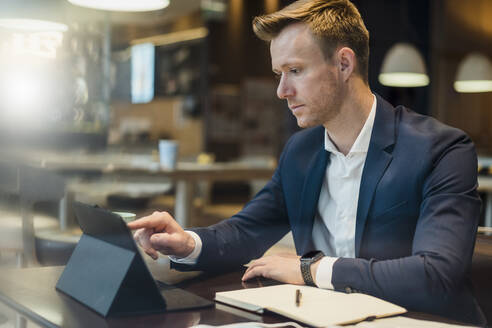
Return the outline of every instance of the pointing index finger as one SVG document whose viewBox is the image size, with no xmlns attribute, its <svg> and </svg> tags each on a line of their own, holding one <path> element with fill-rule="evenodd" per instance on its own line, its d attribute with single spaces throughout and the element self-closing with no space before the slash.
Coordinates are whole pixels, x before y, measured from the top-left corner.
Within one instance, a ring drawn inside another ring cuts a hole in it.
<svg viewBox="0 0 492 328">
<path fill-rule="evenodd" d="M 133 230 L 135 229 L 139 229 L 143 228 L 148 229 L 152 229 L 156 231 L 163 231 L 168 226 L 169 222 L 172 218 L 167 213 L 163 212 L 154 212 L 153 214 L 142 218 L 135 221 L 130 222 L 127 224 L 129 228 Z"/>
</svg>

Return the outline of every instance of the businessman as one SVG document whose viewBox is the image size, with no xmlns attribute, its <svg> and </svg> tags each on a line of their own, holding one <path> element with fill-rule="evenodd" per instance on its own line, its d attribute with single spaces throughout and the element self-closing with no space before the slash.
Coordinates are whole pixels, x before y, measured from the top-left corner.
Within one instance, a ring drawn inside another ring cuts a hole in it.
<svg viewBox="0 0 492 328">
<path fill-rule="evenodd" d="M 286 101 L 299 126 L 305 129 L 293 135 L 286 144 L 272 179 L 240 212 L 229 219 L 212 226 L 184 231 L 167 212 L 158 212 L 129 224 L 130 228 L 137 229 L 135 239 L 151 257 L 157 258 L 158 251 L 171 256 L 173 267 L 182 270 L 221 271 L 236 267 L 255 259 L 244 274 L 243 281 L 259 275 L 286 283 L 303 284 L 342 291 L 367 293 L 403 306 L 410 310 L 431 313 L 483 326 L 485 319 L 472 293 L 469 273 L 481 203 L 477 193 L 477 161 L 473 143 L 463 132 L 401 106 L 395 107 L 371 92 L 368 81 L 369 34 L 356 7 L 347 0 L 313 0 L 297 2 L 275 13 L 254 18 L 253 29 L 258 37 L 269 42 L 273 71 L 278 78 L 277 96 Z M 293 234 L 297 255 L 260 256 L 290 230 Z"/>
</svg>

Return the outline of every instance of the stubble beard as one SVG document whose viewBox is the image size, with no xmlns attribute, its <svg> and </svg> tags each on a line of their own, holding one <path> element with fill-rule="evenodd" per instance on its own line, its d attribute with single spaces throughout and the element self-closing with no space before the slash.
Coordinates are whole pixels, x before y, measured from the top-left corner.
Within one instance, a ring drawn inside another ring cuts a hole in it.
<svg viewBox="0 0 492 328">
<path fill-rule="evenodd" d="M 343 103 L 345 96 L 344 92 L 340 87 L 334 86 L 333 92 L 331 97 L 327 97 L 325 103 L 326 105 L 324 109 L 324 113 L 321 124 L 326 127 L 327 127 L 336 123 L 338 119 L 341 115 Z"/>
</svg>

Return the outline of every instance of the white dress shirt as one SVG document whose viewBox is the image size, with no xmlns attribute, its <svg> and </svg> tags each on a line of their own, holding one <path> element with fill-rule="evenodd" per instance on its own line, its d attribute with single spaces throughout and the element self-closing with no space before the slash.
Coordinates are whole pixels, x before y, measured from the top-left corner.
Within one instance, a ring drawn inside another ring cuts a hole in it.
<svg viewBox="0 0 492 328">
<path fill-rule="evenodd" d="M 340 257 L 355 257 L 355 226 L 360 183 L 370 141 L 376 110 L 376 96 L 373 103 L 369 116 L 346 157 L 340 152 L 330 139 L 327 131 L 325 129 L 325 148 L 330 154 L 330 161 L 327 167 L 318 202 L 318 207 L 313 226 L 313 240 L 315 248 L 323 251 L 326 256 L 321 259 L 316 273 L 316 285 L 321 288 L 333 289 L 331 282 L 333 264 Z M 196 244 L 195 248 L 191 254 L 185 258 L 169 257 L 173 262 L 188 264 L 195 264 L 197 259 L 201 252 L 202 243 L 200 238 L 195 232 L 187 231 L 193 238 Z"/>
<path fill-rule="evenodd" d="M 320 260 L 316 275 L 316 285 L 321 288 L 334 289 L 331 283 L 333 263 L 340 257 L 355 258 L 355 228 L 359 191 L 363 169 L 367 154 L 374 122 L 376 109 L 376 98 L 374 97 L 373 105 L 364 125 L 347 155 L 340 152 L 330 139 L 327 131 L 325 131 L 325 148 L 330 154 L 330 159 L 322 186 L 318 203 L 318 207 L 313 226 L 313 242 L 316 249 L 321 250 L 327 255 Z"/>
</svg>

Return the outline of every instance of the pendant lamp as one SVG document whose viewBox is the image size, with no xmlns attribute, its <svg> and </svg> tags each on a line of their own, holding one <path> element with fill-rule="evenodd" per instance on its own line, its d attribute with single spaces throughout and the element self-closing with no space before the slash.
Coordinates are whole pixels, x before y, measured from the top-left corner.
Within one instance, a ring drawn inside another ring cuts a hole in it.
<svg viewBox="0 0 492 328">
<path fill-rule="evenodd" d="M 408 43 L 396 43 L 387 53 L 383 61 L 381 72 L 379 75 L 378 80 L 382 85 L 396 87 L 418 87 L 427 86 L 429 83 L 429 78 L 427 74 L 424 61 L 419 51 L 412 45 Z"/>
<path fill-rule="evenodd" d="M 454 84 L 454 89 L 458 92 L 467 93 L 492 92 L 492 64 L 488 58 L 484 55 L 479 53 L 471 53 L 462 60 L 458 67 L 456 78 Z"/>
<path fill-rule="evenodd" d="M 95 9 L 111 11 L 138 12 L 150 11 L 163 9 L 169 6 L 169 0 L 67 0 L 71 3 L 75 5 Z"/>
</svg>

